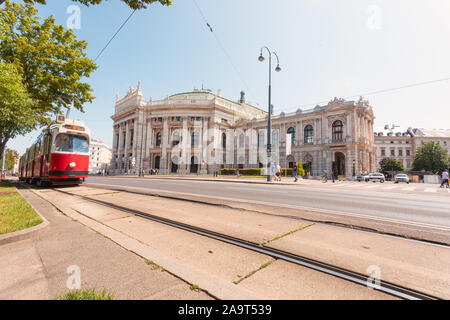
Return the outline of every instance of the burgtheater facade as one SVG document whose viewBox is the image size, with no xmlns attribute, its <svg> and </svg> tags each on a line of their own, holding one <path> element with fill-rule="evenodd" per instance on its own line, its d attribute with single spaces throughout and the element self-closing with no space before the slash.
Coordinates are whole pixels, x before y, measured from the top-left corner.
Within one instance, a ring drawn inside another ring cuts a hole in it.
<svg viewBox="0 0 450 320">
<path fill-rule="evenodd" d="M 215 94 L 208 90 L 195 90 L 191 92 L 172 95 L 163 100 L 145 100 L 139 83 L 137 89 L 130 88 L 126 96 L 122 99 L 116 98 L 115 112 L 112 118 L 114 122 L 113 151 L 111 170 L 117 174 L 137 172 L 141 167 L 148 172 L 149 168 L 158 168 L 160 173 L 212 173 L 223 168 L 267 168 L 267 112 L 245 103 L 245 95 L 242 91 L 240 100 L 236 102 L 221 97 L 220 90 Z M 363 172 L 371 172 L 376 170 L 376 163 L 373 127 L 374 117 L 372 108 L 366 100 L 348 101 L 336 98 L 324 106 L 317 106 L 308 110 L 298 110 L 294 113 L 272 116 L 272 161 L 279 163 L 283 167 L 291 167 L 295 162 L 300 161 L 309 165 L 309 175 L 314 176 L 334 172 L 339 175 L 349 178 Z"/>
</svg>

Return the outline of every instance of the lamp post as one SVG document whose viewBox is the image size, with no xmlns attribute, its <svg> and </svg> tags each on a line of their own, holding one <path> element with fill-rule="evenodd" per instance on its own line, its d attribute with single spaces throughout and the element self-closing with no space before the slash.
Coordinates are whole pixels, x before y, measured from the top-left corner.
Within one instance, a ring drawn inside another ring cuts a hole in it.
<svg viewBox="0 0 450 320">
<path fill-rule="evenodd" d="M 261 50 L 260 55 L 258 59 L 262 63 L 265 59 L 263 55 L 263 49 L 266 49 L 269 54 L 269 71 L 268 106 L 268 125 L 267 144 L 268 168 L 267 181 L 270 182 L 272 181 L 272 176 L 270 171 L 271 167 L 271 156 L 272 152 L 271 137 L 271 113 L 272 109 L 271 100 L 271 87 L 272 65 L 272 54 L 276 55 L 277 61 L 277 66 L 275 69 L 276 73 L 281 71 L 279 64 L 279 60 L 278 56 L 275 52 L 271 52 L 268 47 L 264 46 Z"/>
</svg>

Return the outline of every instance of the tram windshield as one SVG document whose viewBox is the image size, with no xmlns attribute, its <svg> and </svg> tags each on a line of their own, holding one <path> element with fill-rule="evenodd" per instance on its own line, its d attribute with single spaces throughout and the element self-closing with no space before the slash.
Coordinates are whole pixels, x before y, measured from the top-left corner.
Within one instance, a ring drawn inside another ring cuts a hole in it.
<svg viewBox="0 0 450 320">
<path fill-rule="evenodd" d="M 68 134 L 58 134 L 55 140 L 55 151 L 60 152 L 89 153 L 89 143 L 87 137 L 83 136 Z"/>
</svg>

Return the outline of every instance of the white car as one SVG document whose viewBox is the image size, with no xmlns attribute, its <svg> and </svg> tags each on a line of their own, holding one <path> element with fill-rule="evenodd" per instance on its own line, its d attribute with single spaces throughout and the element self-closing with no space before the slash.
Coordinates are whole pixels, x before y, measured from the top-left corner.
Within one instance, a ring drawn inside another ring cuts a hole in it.
<svg viewBox="0 0 450 320">
<path fill-rule="evenodd" d="M 381 173 L 370 173 L 368 177 L 368 181 L 371 181 L 375 183 L 375 182 L 379 181 L 380 183 L 384 183 L 385 181 L 385 176 Z"/>
<path fill-rule="evenodd" d="M 395 183 L 404 182 L 406 182 L 408 185 L 410 181 L 409 182 L 409 177 L 405 174 L 397 174 L 395 177 Z"/>
</svg>

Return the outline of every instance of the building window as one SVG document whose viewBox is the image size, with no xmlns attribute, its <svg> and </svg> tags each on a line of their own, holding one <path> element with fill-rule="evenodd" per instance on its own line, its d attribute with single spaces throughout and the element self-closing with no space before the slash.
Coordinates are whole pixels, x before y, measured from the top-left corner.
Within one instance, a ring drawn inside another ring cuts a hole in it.
<svg viewBox="0 0 450 320">
<path fill-rule="evenodd" d="M 134 134 L 134 130 L 131 130 L 130 142 L 130 146 L 133 147 L 133 140 Z"/>
<path fill-rule="evenodd" d="M 264 131 L 260 131 L 258 137 L 258 148 L 263 148 L 265 145 L 265 135 Z"/>
<path fill-rule="evenodd" d="M 226 119 L 221 119 L 221 122 L 224 123 L 228 123 L 228 120 Z"/>
<path fill-rule="evenodd" d="M 272 145 L 274 146 L 278 146 L 279 142 L 279 131 L 280 130 L 276 129 L 272 131 Z"/>
<path fill-rule="evenodd" d="M 191 147 L 198 147 L 199 145 L 199 132 L 195 131 L 194 131 L 191 136 Z"/>
<path fill-rule="evenodd" d="M 175 130 L 173 133 L 173 137 L 172 142 L 173 146 L 175 146 L 179 144 L 180 142 L 180 135 L 179 130 Z"/>
<path fill-rule="evenodd" d="M 201 121 L 201 118 L 199 117 L 191 117 L 191 121 Z"/>
<path fill-rule="evenodd" d="M 287 133 L 290 134 L 291 134 L 291 145 L 295 145 L 295 129 L 292 127 L 288 129 Z"/>
<path fill-rule="evenodd" d="M 410 156 L 410 150 L 406 150 L 406 155 L 409 156 Z"/>
<path fill-rule="evenodd" d="M 161 145 L 161 134 L 159 131 L 156 136 L 156 147 L 160 147 Z"/>
<path fill-rule="evenodd" d="M 172 117 L 171 119 L 172 121 L 176 121 L 181 122 L 181 117 L 177 116 L 178 117 Z"/>
<path fill-rule="evenodd" d="M 395 156 L 395 150 L 393 149 L 391 149 L 391 156 Z"/>
<path fill-rule="evenodd" d="M 226 142 L 227 144 L 226 139 L 226 133 L 222 133 L 222 148 L 225 149 L 226 149 Z"/>
<path fill-rule="evenodd" d="M 386 155 L 385 149 L 382 149 L 381 151 L 381 155 L 384 156 Z"/>
<path fill-rule="evenodd" d="M 335 142 L 339 142 L 343 141 L 343 125 L 342 121 L 338 120 L 334 122 L 332 126 L 332 140 Z"/>
<path fill-rule="evenodd" d="M 398 150 L 399 156 L 403 156 L 403 150 Z"/>
<path fill-rule="evenodd" d="M 239 148 L 244 148 L 245 146 L 245 138 L 244 134 L 241 134 L 239 137 Z"/>
<path fill-rule="evenodd" d="M 305 127 L 304 132 L 304 141 L 306 144 L 310 144 L 313 143 L 314 130 L 312 126 L 310 125 L 309 125 Z"/>
</svg>

